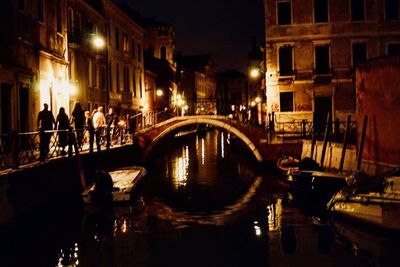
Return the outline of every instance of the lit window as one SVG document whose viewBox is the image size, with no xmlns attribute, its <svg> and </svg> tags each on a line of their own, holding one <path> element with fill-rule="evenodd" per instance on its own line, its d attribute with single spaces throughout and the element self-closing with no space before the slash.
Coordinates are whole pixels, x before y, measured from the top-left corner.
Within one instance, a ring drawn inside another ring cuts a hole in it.
<svg viewBox="0 0 400 267">
<path fill-rule="evenodd" d="M 354 21 L 361 21 L 365 20 L 365 9 L 364 0 L 351 0 L 351 20 Z"/>
<path fill-rule="evenodd" d="M 291 20 L 291 2 L 278 2 L 277 5 L 277 9 L 278 25 L 288 25 L 292 23 Z"/>
<path fill-rule="evenodd" d="M 123 52 L 128 52 L 128 35 L 125 33 L 123 33 Z"/>
<path fill-rule="evenodd" d="M 281 92 L 280 95 L 280 111 L 283 112 L 291 112 L 294 110 L 293 107 L 293 92 Z"/>
<path fill-rule="evenodd" d="M 324 22 L 328 22 L 328 0 L 314 0 L 314 22 L 317 23 Z"/>
</svg>

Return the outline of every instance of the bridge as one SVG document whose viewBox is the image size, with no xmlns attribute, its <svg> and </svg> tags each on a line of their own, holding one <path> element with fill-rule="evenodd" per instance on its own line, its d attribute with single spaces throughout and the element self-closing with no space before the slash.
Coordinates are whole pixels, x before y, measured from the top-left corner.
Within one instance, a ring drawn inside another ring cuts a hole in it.
<svg viewBox="0 0 400 267">
<path fill-rule="evenodd" d="M 182 129 L 191 125 L 207 124 L 224 129 L 234 135 L 243 142 L 246 147 L 251 151 L 257 161 L 260 162 L 275 161 L 284 151 L 293 151 L 293 144 L 284 144 L 271 137 L 271 133 L 260 127 L 235 120 L 226 116 L 212 115 L 197 115 L 195 116 L 184 116 L 174 117 L 162 122 L 153 125 L 153 126 L 137 131 L 135 135 L 139 145 L 144 151 L 143 160 L 146 160 L 151 153 L 158 144 L 167 137 L 178 132 Z M 301 154 L 301 145 L 298 145 L 298 150 Z"/>
</svg>

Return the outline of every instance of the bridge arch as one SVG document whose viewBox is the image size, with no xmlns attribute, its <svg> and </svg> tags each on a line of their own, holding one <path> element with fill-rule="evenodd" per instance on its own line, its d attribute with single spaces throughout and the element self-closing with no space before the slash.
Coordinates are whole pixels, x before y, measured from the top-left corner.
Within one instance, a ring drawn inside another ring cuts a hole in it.
<svg viewBox="0 0 400 267">
<path fill-rule="evenodd" d="M 207 124 L 224 129 L 238 137 L 250 150 L 257 160 L 259 162 L 264 162 L 260 152 L 252 141 L 243 133 L 238 129 L 231 124 L 227 123 L 223 120 L 208 118 L 197 116 L 190 117 L 186 117 L 175 118 L 180 121 L 171 125 L 164 130 L 160 133 L 153 139 L 151 143 L 146 149 L 143 155 L 143 161 L 145 161 L 148 157 L 156 145 L 165 137 L 180 128 L 191 125 L 202 124 Z"/>
</svg>

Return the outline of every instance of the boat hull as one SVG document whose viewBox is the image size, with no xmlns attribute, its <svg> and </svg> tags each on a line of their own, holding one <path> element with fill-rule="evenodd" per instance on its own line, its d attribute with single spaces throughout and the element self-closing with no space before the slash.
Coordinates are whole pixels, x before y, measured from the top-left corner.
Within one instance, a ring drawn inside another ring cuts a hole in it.
<svg viewBox="0 0 400 267">
<path fill-rule="evenodd" d="M 334 214 L 350 218 L 362 222 L 367 223 L 387 229 L 400 230 L 400 195 L 399 184 L 400 177 L 393 178 L 387 178 L 385 181 L 385 186 L 382 191 L 372 192 L 353 192 L 347 188 L 336 193 L 329 202 L 327 208 Z"/>
<path fill-rule="evenodd" d="M 133 200 L 135 190 L 139 185 L 141 181 L 147 174 L 146 170 L 142 167 L 136 166 L 121 168 L 110 171 L 108 173 L 111 177 L 113 183 L 113 187 L 112 192 L 109 193 L 113 203 L 118 203 L 129 202 Z M 85 203 L 93 203 L 95 200 L 96 191 L 95 184 L 93 184 L 84 191 L 82 195 L 83 199 Z"/>
</svg>

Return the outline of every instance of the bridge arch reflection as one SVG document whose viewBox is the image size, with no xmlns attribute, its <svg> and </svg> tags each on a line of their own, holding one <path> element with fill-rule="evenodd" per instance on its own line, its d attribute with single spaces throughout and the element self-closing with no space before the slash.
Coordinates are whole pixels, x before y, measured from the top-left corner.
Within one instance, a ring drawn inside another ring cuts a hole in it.
<svg viewBox="0 0 400 267">
<path fill-rule="evenodd" d="M 187 116 L 183 117 L 179 117 L 173 118 L 151 129 L 147 130 L 148 133 L 153 132 L 150 143 L 145 145 L 145 151 L 142 158 L 143 162 L 147 160 L 153 151 L 156 146 L 165 138 L 178 131 L 192 125 L 206 124 L 221 128 L 233 134 L 242 141 L 247 148 L 251 151 L 255 158 L 258 162 L 262 162 L 263 158 L 260 152 L 256 146 L 250 138 L 236 127 L 230 120 L 223 116 Z M 140 132 L 138 136 L 146 134 L 146 132 Z"/>
</svg>

